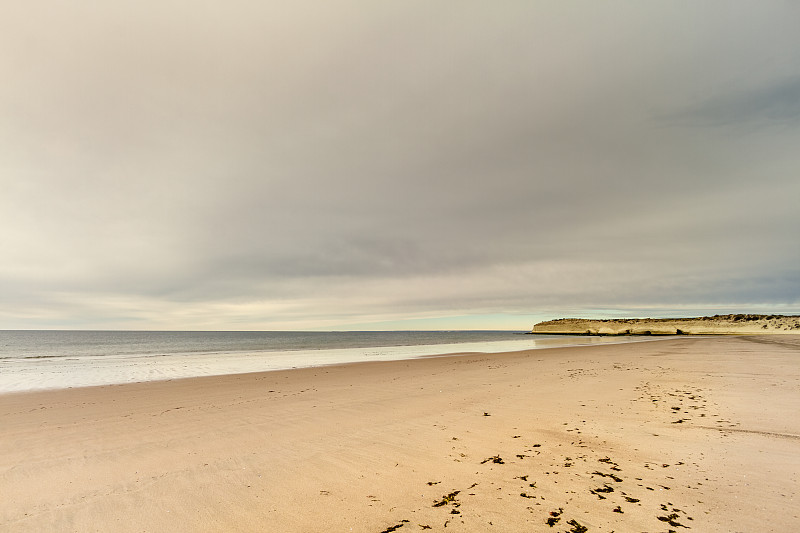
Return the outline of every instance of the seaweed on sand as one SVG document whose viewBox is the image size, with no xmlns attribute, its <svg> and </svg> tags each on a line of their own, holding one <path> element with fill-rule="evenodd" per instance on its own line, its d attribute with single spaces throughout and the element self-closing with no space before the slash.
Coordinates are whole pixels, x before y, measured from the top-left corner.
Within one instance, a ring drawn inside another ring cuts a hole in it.
<svg viewBox="0 0 800 533">
<path fill-rule="evenodd" d="M 560 508 L 556 511 L 551 511 L 550 513 L 550 517 L 546 519 L 546 523 L 551 527 L 554 527 L 556 523 L 560 521 L 560 516 L 563 512 L 563 508 Z"/>
<path fill-rule="evenodd" d="M 569 533 L 586 533 L 589 529 L 576 521 L 576 520 L 572 519 L 567 522 L 567 524 L 571 525 L 572 527 L 573 528 L 569 530 Z"/>
<path fill-rule="evenodd" d="M 444 496 L 441 500 L 433 502 L 433 507 L 440 507 L 448 504 L 455 501 L 455 497 L 461 492 L 459 491 L 454 491 Z"/>
</svg>

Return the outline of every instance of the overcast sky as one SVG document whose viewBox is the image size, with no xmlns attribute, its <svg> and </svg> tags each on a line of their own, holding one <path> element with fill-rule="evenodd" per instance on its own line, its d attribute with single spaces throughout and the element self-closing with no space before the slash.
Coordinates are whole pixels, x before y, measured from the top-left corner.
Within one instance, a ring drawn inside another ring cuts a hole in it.
<svg viewBox="0 0 800 533">
<path fill-rule="evenodd" d="M 328 1 L 323 2 L 76 1 L 54 2 L 14 2 L 3 7 L 0 36 L 0 329 L 37 328 L 156 329 L 378 329 L 472 328 L 529 329 L 537 320 L 570 316 L 668 316 L 726 312 L 800 313 L 800 5 L 796 2 Z"/>
</svg>

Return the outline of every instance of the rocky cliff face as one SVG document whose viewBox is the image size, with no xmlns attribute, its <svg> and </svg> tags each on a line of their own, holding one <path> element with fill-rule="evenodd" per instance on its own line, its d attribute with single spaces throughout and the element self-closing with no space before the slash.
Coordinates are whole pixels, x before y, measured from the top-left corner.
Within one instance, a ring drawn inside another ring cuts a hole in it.
<svg viewBox="0 0 800 533">
<path fill-rule="evenodd" d="M 764 315 L 738 314 L 736 315 L 717 315 L 710 317 L 667 319 L 619 319 L 597 320 L 570 318 L 547 321 L 536 324 L 531 333 L 544 334 L 598 335 L 661 335 L 696 334 L 800 334 L 800 316 Z"/>
</svg>

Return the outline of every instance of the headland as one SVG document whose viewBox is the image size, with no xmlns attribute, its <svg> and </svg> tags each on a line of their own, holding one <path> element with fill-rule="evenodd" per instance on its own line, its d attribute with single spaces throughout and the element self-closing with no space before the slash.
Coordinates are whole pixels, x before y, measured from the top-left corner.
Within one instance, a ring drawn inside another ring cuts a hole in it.
<svg viewBox="0 0 800 533">
<path fill-rule="evenodd" d="M 547 321 L 536 324 L 530 332 L 536 334 L 583 335 L 736 335 L 775 334 L 800 334 L 800 316 L 741 314 L 730 314 L 691 318 L 644 318 L 622 319 L 593 319 L 567 318 Z"/>
</svg>

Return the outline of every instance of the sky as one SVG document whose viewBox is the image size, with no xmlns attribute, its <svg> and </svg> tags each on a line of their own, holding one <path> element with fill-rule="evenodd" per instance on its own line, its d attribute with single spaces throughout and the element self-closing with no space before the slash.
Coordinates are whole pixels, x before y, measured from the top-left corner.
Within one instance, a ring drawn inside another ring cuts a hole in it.
<svg viewBox="0 0 800 533">
<path fill-rule="evenodd" d="M 733 312 L 800 314 L 800 2 L 749 2 L 371 1 L 214 2 L 150 0 L 104 2 L 66 0 L 57 2 L 12 2 L 0 22 L 0 329 L 334 330 L 339 329 L 530 329 L 537 321 L 565 317 L 691 316 Z"/>
</svg>

